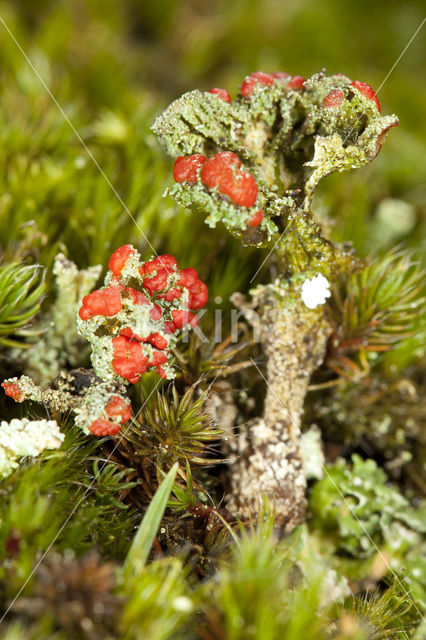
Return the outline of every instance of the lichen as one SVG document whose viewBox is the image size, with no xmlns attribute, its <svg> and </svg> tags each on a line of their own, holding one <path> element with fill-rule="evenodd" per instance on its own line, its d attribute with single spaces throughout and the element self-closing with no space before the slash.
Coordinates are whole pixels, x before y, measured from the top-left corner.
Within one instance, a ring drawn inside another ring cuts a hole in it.
<svg viewBox="0 0 426 640">
<path fill-rule="evenodd" d="M 105 382 L 98 378 L 92 371 L 79 369 L 68 372 L 63 372 L 54 381 L 52 386 L 44 387 L 35 384 L 33 380 L 27 376 L 16 377 L 5 380 L 1 384 L 6 394 L 11 397 L 17 402 L 32 401 L 60 414 L 71 412 L 75 415 L 75 423 L 85 434 L 104 435 L 116 435 L 122 425 L 131 418 L 131 406 L 130 401 L 127 397 L 124 385 L 118 381 Z"/>
<path fill-rule="evenodd" d="M 258 245 L 279 237 L 280 228 L 277 216 L 285 220 L 291 213 L 300 208 L 309 211 L 314 191 L 320 180 L 331 172 L 356 168 L 371 161 L 379 152 L 387 131 L 399 122 L 395 116 L 382 117 L 374 99 L 361 92 L 358 85 L 340 74 L 328 77 L 321 72 L 296 85 L 291 78 L 272 74 L 266 84 L 254 81 L 248 93 L 242 88 L 242 94 L 229 104 L 209 92 L 193 91 L 185 94 L 169 106 L 153 125 L 153 129 L 168 152 L 175 156 L 198 154 L 210 155 L 224 150 L 234 152 L 239 158 L 244 170 L 252 173 L 259 186 L 258 206 L 264 211 L 265 219 L 260 230 L 255 235 L 246 230 L 248 213 L 202 185 L 199 174 L 195 184 L 185 183 L 175 186 L 169 191 L 182 205 L 207 212 L 207 223 L 213 227 L 220 219 L 230 231 L 245 243 Z M 340 104 L 330 106 L 325 98 L 336 89 L 343 93 Z"/>
<path fill-rule="evenodd" d="M 60 447 L 64 439 L 64 435 L 60 431 L 56 420 L 33 420 L 31 421 L 26 418 L 21 419 L 12 419 L 10 422 L 2 421 L 0 425 L 0 477 L 4 478 L 11 474 L 19 465 L 19 458 L 27 456 L 35 457 L 47 449 L 56 449 Z"/>
<path fill-rule="evenodd" d="M 241 300 L 239 305 L 258 333 L 267 360 L 266 373 L 267 390 L 263 416 L 241 427 L 237 442 L 232 448 L 230 506 L 247 519 L 255 515 L 262 493 L 275 500 L 277 523 L 289 531 L 304 519 L 306 482 L 300 445 L 300 426 L 304 400 L 310 376 L 324 359 L 332 327 L 325 311 L 330 286 L 359 265 L 350 248 L 336 245 L 327 238 L 310 209 L 314 192 L 321 179 L 330 173 L 359 167 L 371 161 L 379 152 L 387 131 L 398 124 L 396 116 L 382 117 L 376 93 L 365 83 L 351 80 L 341 74 L 330 76 L 320 73 L 307 80 L 300 76 L 258 71 L 245 77 L 236 100 L 230 101 L 229 94 L 192 91 L 173 102 L 155 122 L 153 129 L 168 152 L 176 156 L 173 174 L 175 185 L 168 191 L 179 203 L 203 213 L 210 228 L 220 222 L 244 244 L 260 246 L 270 243 L 278 274 L 273 283 L 257 288 L 251 304 Z"/>
<path fill-rule="evenodd" d="M 426 594 L 424 587 L 426 576 L 426 567 L 422 559 L 424 552 L 424 535 L 426 531 L 426 505 L 412 506 L 407 498 L 401 494 L 397 487 L 388 484 L 385 472 L 371 459 L 363 460 L 359 455 L 352 455 L 352 466 L 341 458 L 333 465 L 326 465 L 326 476 L 314 485 L 309 500 L 310 522 L 314 531 L 321 532 L 335 547 L 337 553 L 345 554 L 352 559 L 352 571 L 356 571 L 356 567 L 362 565 L 363 559 L 373 558 L 379 551 L 383 554 L 390 553 L 392 559 L 390 565 L 385 568 L 385 574 L 390 568 L 399 572 L 404 568 L 409 571 L 405 579 L 414 592 L 422 607 L 426 607 Z M 368 564 L 363 571 L 368 571 Z"/>
<path fill-rule="evenodd" d="M 410 503 L 397 489 L 387 485 L 387 477 L 384 471 L 378 467 L 374 460 L 363 460 L 359 455 L 353 455 L 351 468 L 343 459 L 333 466 L 327 465 L 327 476 L 318 482 L 313 489 L 310 499 L 310 507 L 314 520 L 314 526 L 336 530 L 338 537 L 338 544 L 341 549 L 354 556 L 360 557 L 371 556 L 376 550 L 373 540 L 377 546 L 385 543 L 395 550 L 395 545 L 404 545 L 402 536 L 394 536 L 393 529 L 397 522 L 411 532 L 426 533 L 426 521 L 422 516 L 421 510 L 412 508 Z M 362 530 L 357 520 L 362 523 Z"/>
<path fill-rule="evenodd" d="M 163 378 L 174 378 L 170 352 L 177 340 L 177 333 L 184 327 L 196 327 L 197 319 L 192 311 L 200 308 L 206 303 L 208 294 L 206 285 L 200 280 L 196 271 L 190 268 L 180 270 L 175 257 L 168 255 L 163 255 L 144 263 L 138 251 L 130 245 L 125 245 L 115 251 L 109 261 L 110 269 L 105 278 L 105 286 L 92 292 L 83 298 L 77 317 L 77 331 L 90 342 L 92 350 L 92 362 L 95 372 L 102 380 L 135 384 L 148 369 L 154 370 Z"/>
<path fill-rule="evenodd" d="M 59 374 L 60 370 L 68 365 L 72 367 L 78 366 L 88 351 L 86 344 L 77 333 L 76 329 L 75 316 L 81 299 L 92 289 L 99 277 L 102 267 L 99 265 L 85 269 L 79 270 L 76 265 L 62 254 L 58 254 L 55 258 L 52 272 L 55 277 L 55 286 L 56 298 L 35 327 L 41 335 L 38 339 L 24 354 L 25 366 L 25 373 L 37 383 L 42 385 L 51 382 Z"/>
</svg>

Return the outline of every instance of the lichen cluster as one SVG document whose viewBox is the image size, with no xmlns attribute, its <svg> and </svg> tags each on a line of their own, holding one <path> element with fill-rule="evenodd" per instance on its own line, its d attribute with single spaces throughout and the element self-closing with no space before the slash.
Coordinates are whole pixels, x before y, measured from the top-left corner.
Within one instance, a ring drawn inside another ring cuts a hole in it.
<svg viewBox="0 0 426 640">
<path fill-rule="evenodd" d="M 67 372 L 62 372 L 53 382 L 51 386 L 44 387 L 35 384 L 33 380 L 25 375 L 4 380 L 1 384 L 6 395 L 21 403 L 29 400 L 41 405 L 55 413 L 62 414 L 71 411 L 75 418 L 75 424 L 85 433 L 99 436 L 106 435 L 116 435 L 120 429 L 131 417 L 131 404 L 126 394 L 124 385 L 117 381 L 104 382 L 91 371 L 82 369 L 78 369 Z"/>
<path fill-rule="evenodd" d="M 332 172 L 356 168 L 371 161 L 378 153 L 389 129 L 399 123 L 395 116 L 383 116 L 373 90 L 364 83 L 351 81 L 340 73 L 330 77 L 321 72 L 306 80 L 297 75 L 297 82 L 288 74 L 255 72 L 245 79 L 235 100 L 225 100 L 219 93 L 193 91 L 176 100 L 154 123 L 153 129 L 168 152 L 174 156 L 188 156 L 199 160 L 190 181 L 175 174 L 176 184 L 168 190 L 181 204 L 207 213 L 207 222 L 212 228 L 220 221 L 245 243 L 259 245 L 278 237 L 295 209 L 309 210 L 314 190 L 321 178 Z M 213 154 L 228 152 L 234 157 L 231 182 L 234 192 L 207 178 L 206 168 Z M 252 187 L 250 178 L 255 186 L 253 197 L 246 200 L 235 194 L 235 187 L 241 193 Z M 261 209 L 263 218 L 255 225 L 251 224 L 253 217 Z M 342 97 L 339 101 L 329 99 L 337 93 Z M 199 162 L 200 157 L 205 158 L 204 163 Z M 241 171 L 247 178 L 241 179 Z"/>
<path fill-rule="evenodd" d="M 56 421 L 52 420 L 37 420 L 29 421 L 26 417 L 21 420 L 15 418 L 8 423 L 3 420 L 0 424 L 0 477 L 2 478 L 11 474 L 19 465 L 18 459 L 29 455 L 33 457 L 38 455 L 46 449 L 56 449 L 60 447 L 64 439 L 64 435 L 60 432 Z"/>
<path fill-rule="evenodd" d="M 117 380 L 127 383 L 136 383 L 147 370 L 154 369 L 162 378 L 172 378 L 174 374 L 170 359 L 170 350 L 176 342 L 176 333 L 186 326 L 195 326 L 198 322 L 192 310 L 201 308 L 207 300 L 207 287 L 199 279 L 196 270 L 189 268 L 180 270 L 175 258 L 169 255 L 163 255 L 144 263 L 139 253 L 130 245 L 125 245 L 114 252 L 110 259 L 104 287 L 84 296 L 78 315 L 78 332 L 89 340 L 92 348 L 92 364 L 97 375 L 104 381 Z"/>
<path fill-rule="evenodd" d="M 376 557 L 378 548 L 382 554 L 392 554 L 392 567 L 397 570 L 404 566 L 411 571 L 406 579 L 407 587 L 412 590 L 422 607 L 426 607 L 426 591 L 422 583 L 423 573 L 421 568 L 424 564 L 426 521 L 426 510 L 424 505 L 416 508 L 394 487 L 386 484 L 387 476 L 373 459 L 364 460 L 355 454 L 352 458 L 352 466 L 340 458 L 334 466 L 326 466 L 327 475 L 315 485 L 310 497 L 314 527 L 336 545 L 336 551 L 349 557 L 348 565 L 356 566 L 354 559 L 370 559 Z M 364 570 L 367 574 L 369 564 L 367 560 Z"/>
</svg>

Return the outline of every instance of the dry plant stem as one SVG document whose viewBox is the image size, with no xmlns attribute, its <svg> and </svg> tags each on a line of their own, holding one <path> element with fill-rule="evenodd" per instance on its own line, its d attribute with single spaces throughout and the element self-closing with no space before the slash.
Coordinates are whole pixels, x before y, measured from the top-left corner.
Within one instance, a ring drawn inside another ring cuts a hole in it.
<svg viewBox="0 0 426 640">
<path fill-rule="evenodd" d="M 324 315 L 323 310 L 308 310 L 301 301 L 293 303 L 289 308 L 283 299 L 281 302 L 269 301 L 259 325 L 260 338 L 267 361 L 266 379 L 267 390 L 263 417 L 251 424 L 241 431 L 238 444 L 238 454 L 231 468 L 232 495 L 231 506 L 244 518 L 254 518 L 259 509 L 259 501 L 265 494 L 276 507 L 276 523 L 288 532 L 304 520 L 306 505 L 305 491 L 306 483 L 300 448 L 300 428 L 304 402 L 311 374 L 321 363 L 325 355 L 327 340 L 332 330 Z"/>
</svg>

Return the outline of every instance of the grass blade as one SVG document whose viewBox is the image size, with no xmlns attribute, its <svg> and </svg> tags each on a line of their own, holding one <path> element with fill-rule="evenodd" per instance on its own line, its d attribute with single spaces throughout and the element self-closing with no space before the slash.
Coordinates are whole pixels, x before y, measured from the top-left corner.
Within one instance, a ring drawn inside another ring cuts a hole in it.
<svg viewBox="0 0 426 640">
<path fill-rule="evenodd" d="M 133 541 L 124 564 L 124 571 L 127 576 L 131 574 L 139 574 L 144 568 L 156 534 L 165 510 L 178 469 L 177 462 L 168 473 L 156 492 L 146 512 Z"/>
</svg>

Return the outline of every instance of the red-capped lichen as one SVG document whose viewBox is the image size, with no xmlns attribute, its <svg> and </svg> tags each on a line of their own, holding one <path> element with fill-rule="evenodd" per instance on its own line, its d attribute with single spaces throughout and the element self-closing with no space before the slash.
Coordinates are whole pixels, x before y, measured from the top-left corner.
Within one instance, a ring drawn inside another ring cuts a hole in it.
<svg viewBox="0 0 426 640">
<path fill-rule="evenodd" d="M 4 381 L 1 385 L 4 389 L 5 394 L 13 399 L 17 402 L 22 402 L 24 399 L 24 395 L 17 382 L 8 381 Z"/>
<path fill-rule="evenodd" d="M 247 76 L 244 80 L 240 88 L 241 95 L 245 97 L 250 97 L 254 89 L 258 85 L 265 86 L 269 86 L 273 84 L 275 79 L 273 75 L 266 73 L 262 71 L 256 71 Z"/>
<path fill-rule="evenodd" d="M 216 95 L 225 102 L 230 103 L 231 103 L 231 97 L 228 91 L 224 89 L 220 88 L 213 88 L 209 90 L 209 93 Z"/>
<path fill-rule="evenodd" d="M 148 357 L 143 354 L 142 349 L 142 344 L 135 338 L 130 338 L 120 335 L 112 339 L 113 352 L 112 367 L 115 372 L 123 378 L 127 379 L 130 383 L 136 383 L 142 374 L 146 372 L 148 368 Z"/>
<path fill-rule="evenodd" d="M 92 422 L 89 427 L 89 431 L 93 434 L 99 436 L 116 435 L 120 430 L 121 426 L 130 420 L 131 416 L 131 409 L 130 402 L 117 395 L 111 396 L 111 398 L 105 408 L 105 412 L 109 418 L 99 417 Z"/>
<path fill-rule="evenodd" d="M 249 226 L 253 228 L 258 226 L 262 221 L 264 217 L 263 211 L 260 208 L 251 218 L 249 222 Z"/>
<path fill-rule="evenodd" d="M 233 203 L 245 207 L 250 207 L 254 205 L 256 201 L 258 193 L 258 188 L 255 179 L 250 173 L 240 170 L 241 162 L 236 154 L 229 152 L 222 152 L 217 154 L 212 158 L 206 161 L 201 170 L 201 180 L 203 184 L 212 189 L 217 187 L 221 194 L 229 197 Z"/>
<path fill-rule="evenodd" d="M 291 234 L 280 235 L 280 230 L 303 202 L 306 212 L 311 206 L 314 192 L 321 179 L 330 173 L 359 167 L 371 161 L 380 150 L 382 134 L 397 123 L 396 116 L 381 116 L 376 95 L 369 85 L 340 74 L 328 76 L 323 71 L 307 79 L 300 75 L 291 75 L 284 71 L 266 72 L 256 71 L 245 78 L 235 99 L 230 102 L 224 92 L 221 97 L 218 90 L 189 92 L 174 102 L 155 122 L 153 128 L 169 151 L 176 159 L 174 170 L 175 182 L 168 192 L 183 206 L 205 213 L 207 225 L 213 228 L 220 222 L 245 244 L 263 246 L 274 237 L 283 246 Z M 254 214 L 261 209 L 264 216 L 258 226 L 251 223 L 261 217 Z M 312 231 L 311 240 L 319 237 L 318 232 Z M 321 254 L 315 250 L 308 255 Z"/>
<path fill-rule="evenodd" d="M 92 344 L 92 361 L 96 373 L 103 380 L 120 379 L 135 384 L 146 371 L 155 370 L 161 377 L 174 377 L 170 361 L 170 349 L 176 340 L 177 330 L 197 325 L 197 318 L 191 310 L 199 309 L 206 303 L 208 295 L 207 286 L 199 279 L 197 271 L 191 268 L 181 270 L 175 258 L 170 255 L 159 256 L 149 261 L 143 262 L 138 252 L 130 244 L 115 251 L 109 263 L 114 268 L 106 275 L 105 286 L 85 297 L 78 315 L 78 329 Z"/>
<path fill-rule="evenodd" d="M 258 287 L 251 304 L 239 304 L 259 335 L 267 360 L 268 388 L 262 417 L 240 426 L 238 442 L 232 445 L 231 468 L 231 506 L 250 519 L 257 516 L 259 495 L 265 494 L 274 501 L 276 521 L 288 531 L 304 520 L 306 482 L 298 433 L 310 374 L 322 363 L 331 329 L 328 319 L 321 308 L 327 295 L 322 291 L 315 304 L 302 293 L 301 280 L 316 281 L 320 276 L 327 284 L 355 267 L 356 259 L 343 245 L 337 247 L 325 237 L 311 210 L 314 191 L 321 180 L 331 172 L 359 168 L 374 159 L 389 128 L 399 124 L 396 116 L 382 116 L 376 95 L 370 86 L 340 74 L 328 76 L 323 71 L 307 79 L 282 72 L 268 73 L 257 71 L 244 78 L 237 98 L 227 105 L 202 91 L 191 91 L 174 102 L 156 121 L 153 128 L 170 155 L 191 158 L 195 152 L 208 157 L 196 171 L 192 183 L 175 181 L 169 192 L 181 205 L 206 214 L 206 223 L 213 228 L 219 221 L 245 244 L 260 246 L 275 238 L 271 251 L 277 251 L 276 266 L 285 268 L 275 283 Z M 178 312 L 165 326 L 170 331 L 187 317 Z"/>
<path fill-rule="evenodd" d="M 118 417 L 121 424 L 127 422 L 131 417 L 131 408 L 129 404 L 125 402 L 123 398 L 117 395 L 113 395 L 106 407 L 106 412 L 109 417 Z"/>
<path fill-rule="evenodd" d="M 79 315 L 82 320 L 87 320 L 96 316 L 114 316 L 122 310 L 121 293 L 121 286 L 111 286 L 100 290 L 96 290 L 84 297 L 82 301 L 82 305 L 79 311 Z"/>
<path fill-rule="evenodd" d="M 258 71 L 251 74 L 245 78 L 240 88 L 240 92 L 242 96 L 247 97 L 251 96 L 256 86 L 262 86 L 264 87 L 271 86 L 275 80 L 287 80 L 287 88 L 294 90 L 303 88 L 306 81 L 304 77 L 298 75 L 296 76 L 292 76 L 285 72 L 266 73 L 262 71 Z"/>
<path fill-rule="evenodd" d="M 69 371 L 64 371 L 56 379 L 53 386 L 44 388 L 37 385 L 29 377 L 24 375 L 19 378 L 11 378 L 3 381 L 1 385 L 4 389 L 6 394 L 11 396 L 17 402 L 28 400 L 44 405 L 48 409 L 63 413 L 73 413 L 75 417 L 75 424 L 87 434 L 91 433 L 95 435 L 116 435 L 120 429 L 131 417 L 131 404 L 125 393 L 125 387 L 121 382 L 114 380 L 107 382 L 100 380 L 92 371 L 80 369 Z"/>
<path fill-rule="evenodd" d="M 291 77 L 289 81 L 287 86 L 291 89 L 295 90 L 296 89 L 300 89 L 304 87 L 306 80 L 303 76 L 296 75 L 296 76 Z"/>
<path fill-rule="evenodd" d="M 135 252 L 132 246 L 127 244 L 117 249 L 112 255 L 109 261 L 108 265 L 110 270 L 116 277 L 120 277 L 122 270 L 126 263 L 128 259 Z"/>
<path fill-rule="evenodd" d="M 323 101 L 322 106 L 328 108 L 334 108 L 339 106 L 342 102 L 344 98 L 344 94 L 340 89 L 336 89 L 328 94 Z"/>
<path fill-rule="evenodd" d="M 364 96 L 370 101 L 375 103 L 379 112 L 381 112 L 380 104 L 376 94 L 372 87 L 366 83 L 361 81 L 351 81 L 351 86 L 355 88 Z"/>
<path fill-rule="evenodd" d="M 173 175 L 175 182 L 186 182 L 193 183 L 197 182 L 199 169 L 201 168 L 200 177 L 202 184 L 211 189 L 218 189 L 219 193 L 228 198 L 235 204 L 247 208 L 255 204 L 258 192 L 257 184 L 253 176 L 248 172 L 240 170 L 241 162 L 237 155 L 229 151 L 225 151 L 217 154 L 209 159 L 200 154 L 185 157 L 179 156 L 174 163 Z M 164 278 L 161 274 L 159 278 L 162 283 Z"/>
<path fill-rule="evenodd" d="M 124 394 L 124 387 L 119 383 L 107 383 L 98 381 L 86 392 L 78 406 L 74 408 L 76 424 L 86 433 L 90 433 L 97 436 L 112 436 L 118 434 L 122 426 L 130 420 L 132 415 L 130 400 Z"/>
<path fill-rule="evenodd" d="M 188 157 L 180 156 L 176 159 L 173 170 L 173 177 L 176 182 L 196 182 L 197 178 L 197 171 L 207 160 L 206 156 L 201 154 L 194 154 Z"/>
<path fill-rule="evenodd" d="M 98 436 L 112 436 L 117 434 L 120 430 L 120 425 L 112 422 L 106 419 L 98 418 L 90 425 L 89 429 L 92 434 Z"/>
</svg>

